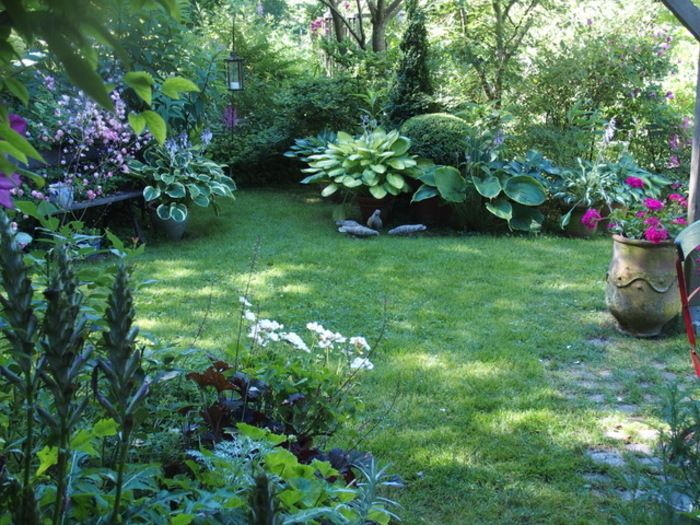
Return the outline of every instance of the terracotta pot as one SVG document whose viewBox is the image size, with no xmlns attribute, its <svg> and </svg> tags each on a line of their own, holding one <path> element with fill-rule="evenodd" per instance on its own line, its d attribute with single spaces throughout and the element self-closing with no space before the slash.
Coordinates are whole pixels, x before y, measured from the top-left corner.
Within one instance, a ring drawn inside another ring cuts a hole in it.
<svg viewBox="0 0 700 525">
<path fill-rule="evenodd" d="M 618 328 L 621 332 L 638 337 L 653 337 L 660 334 L 664 325 L 674 318 L 680 311 L 679 291 L 675 268 L 676 252 L 672 242 L 654 243 L 643 240 L 633 240 L 614 234 L 612 260 L 607 274 L 606 301 L 609 310 L 618 323 Z"/>
<path fill-rule="evenodd" d="M 395 197 L 388 195 L 382 199 L 376 199 L 370 196 L 357 196 L 356 201 L 360 208 L 362 224 L 365 224 L 374 211 L 378 209 L 381 211 L 381 218 L 385 225 L 390 218 L 394 203 Z"/>
<path fill-rule="evenodd" d="M 595 228 L 591 229 L 582 224 L 581 220 L 588 208 L 575 208 L 572 213 L 568 224 L 564 229 L 565 235 L 577 238 L 589 238 L 596 235 L 598 231 L 598 224 L 595 225 Z"/>
</svg>

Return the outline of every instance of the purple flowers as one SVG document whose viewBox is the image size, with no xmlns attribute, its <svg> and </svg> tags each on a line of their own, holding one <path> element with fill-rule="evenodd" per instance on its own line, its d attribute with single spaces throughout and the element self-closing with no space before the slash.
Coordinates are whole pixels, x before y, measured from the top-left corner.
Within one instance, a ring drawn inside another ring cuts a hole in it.
<svg viewBox="0 0 700 525">
<path fill-rule="evenodd" d="M 238 125 L 238 121 L 237 110 L 235 106 L 229 105 L 225 108 L 222 118 L 225 126 L 230 129 Z"/>
<path fill-rule="evenodd" d="M 12 209 L 14 206 L 12 198 L 21 184 L 21 180 L 18 174 L 14 174 L 8 175 L 0 171 L 0 206 Z M 21 135 L 26 135 L 27 127 L 27 123 L 21 116 L 14 114 L 9 114 L 9 123 L 12 130 Z"/>
<path fill-rule="evenodd" d="M 643 188 L 645 184 L 643 180 L 637 177 L 636 177 L 631 176 L 626 178 L 625 183 L 629 186 L 633 188 Z"/>
<path fill-rule="evenodd" d="M 599 211 L 593 208 L 589 208 L 584 214 L 581 219 L 581 223 L 587 228 L 591 230 L 596 229 L 597 225 L 603 218 Z"/>
</svg>

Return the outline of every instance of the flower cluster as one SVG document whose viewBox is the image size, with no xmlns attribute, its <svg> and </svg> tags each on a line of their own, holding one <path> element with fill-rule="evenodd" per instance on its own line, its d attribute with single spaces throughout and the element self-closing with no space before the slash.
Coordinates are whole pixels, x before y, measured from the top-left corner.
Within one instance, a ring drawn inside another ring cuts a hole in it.
<svg viewBox="0 0 700 525">
<path fill-rule="evenodd" d="M 641 202 L 629 207 L 615 210 L 610 214 L 608 227 L 610 231 L 628 238 L 646 240 L 656 244 L 674 238 L 687 224 L 686 216 L 688 203 L 686 197 L 680 193 L 671 193 L 664 199 L 646 198 Z"/>
<path fill-rule="evenodd" d="M 20 186 L 21 182 L 19 175 L 15 173 L 8 175 L 0 171 L 0 206 L 7 208 L 14 208 L 12 197 L 18 194 L 21 190 Z M 9 114 L 9 122 L 10 128 L 15 132 L 21 135 L 26 135 L 27 129 L 27 123 L 23 118 L 15 114 Z"/>
<path fill-rule="evenodd" d="M 249 324 L 247 335 L 256 346 L 264 348 L 274 343 L 283 342 L 300 351 L 311 354 L 328 364 L 331 352 L 352 370 L 371 370 L 375 367 L 369 359 L 371 348 L 366 339 L 360 336 L 347 337 L 339 333 L 324 328 L 320 323 L 314 322 L 307 323 L 306 327 L 313 339 L 313 343 L 309 344 L 297 333 L 284 330 L 284 325 L 276 321 L 268 319 L 259 319 L 257 314 L 252 310 L 252 304 L 244 297 L 240 297 L 239 301 L 242 306 L 243 317 Z"/>
<path fill-rule="evenodd" d="M 49 183 L 59 182 L 73 187 L 76 198 L 94 199 L 117 189 L 124 184 L 124 179 L 129 173 L 128 163 L 151 140 L 149 135 L 136 136 L 128 123 L 126 104 L 116 89 L 110 95 L 114 105 L 114 112 L 104 110 L 82 92 L 72 95 L 57 95 L 53 112 L 53 125 L 46 123 L 42 120 L 35 122 L 32 128 L 34 143 L 41 151 L 56 151 L 57 157 L 45 174 Z M 48 199 L 42 191 L 34 190 L 30 194 L 37 199 Z"/>
</svg>

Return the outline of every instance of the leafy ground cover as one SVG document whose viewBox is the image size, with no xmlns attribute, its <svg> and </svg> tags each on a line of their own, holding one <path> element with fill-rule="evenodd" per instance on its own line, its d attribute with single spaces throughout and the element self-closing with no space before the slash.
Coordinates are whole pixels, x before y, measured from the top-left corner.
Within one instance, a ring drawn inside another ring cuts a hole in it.
<svg viewBox="0 0 700 525">
<path fill-rule="evenodd" d="M 604 279 L 611 248 L 609 239 L 575 240 L 552 237 L 500 237 L 457 235 L 446 237 L 354 239 L 338 234 L 330 223 L 331 208 L 311 191 L 285 190 L 243 190 L 235 203 L 224 205 L 221 218 L 194 212 L 189 237 L 177 244 L 154 241 L 138 259 L 137 278 L 158 278 L 157 283 L 143 289 L 137 297 L 138 325 L 177 347 L 186 349 L 207 319 L 196 346 L 215 353 L 238 326 L 238 297 L 245 288 L 251 259 L 259 242 L 259 252 L 251 287 L 252 301 L 266 314 L 300 331 L 308 320 L 342 332 L 375 335 L 382 331 L 385 303 L 387 327 L 379 351 L 373 356 L 374 370 L 364 376 L 363 385 L 368 406 L 360 433 L 366 437 L 358 446 L 371 451 L 404 479 L 407 487 L 398 494 L 405 524 L 520 523 L 609 523 L 614 515 L 633 515 L 628 465 L 637 464 L 652 474 L 658 462 L 653 456 L 662 396 L 669 380 L 689 389 L 693 383 L 682 334 L 648 342 L 619 336 L 604 306 Z"/>
</svg>

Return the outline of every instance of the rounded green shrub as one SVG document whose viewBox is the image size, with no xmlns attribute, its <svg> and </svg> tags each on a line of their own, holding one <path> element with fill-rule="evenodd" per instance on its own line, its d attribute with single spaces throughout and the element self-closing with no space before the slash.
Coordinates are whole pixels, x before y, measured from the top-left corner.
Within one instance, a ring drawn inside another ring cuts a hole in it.
<svg viewBox="0 0 700 525">
<path fill-rule="evenodd" d="M 400 129 L 402 133 L 410 138 L 412 142 L 411 153 L 431 160 L 437 164 L 448 165 L 458 167 L 463 160 L 465 150 L 467 146 L 467 137 L 474 134 L 472 128 L 461 118 L 445 113 L 432 113 L 413 117 L 407 120 Z"/>
</svg>

